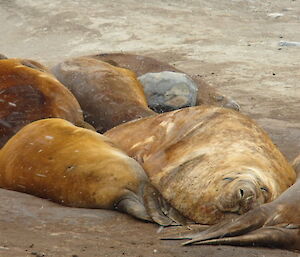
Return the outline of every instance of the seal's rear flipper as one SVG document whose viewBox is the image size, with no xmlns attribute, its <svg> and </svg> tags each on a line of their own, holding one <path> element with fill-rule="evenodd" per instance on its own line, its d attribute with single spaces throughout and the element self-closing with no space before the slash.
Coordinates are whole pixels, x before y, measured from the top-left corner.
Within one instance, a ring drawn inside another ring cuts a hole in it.
<svg viewBox="0 0 300 257">
<path fill-rule="evenodd" d="M 292 249 L 300 249 L 300 245 L 299 228 L 300 226 L 290 226 L 285 228 L 276 226 L 271 226 L 269 227 L 264 227 L 257 230 L 251 232 L 247 234 L 234 237 L 227 237 L 221 238 L 202 241 L 193 241 L 191 244 L 188 240 L 184 245 L 192 244 L 195 245 L 222 245 L 245 246 L 257 246 L 274 247 Z"/>
<path fill-rule="evenodd" d="M 243 234 L 248 233 L 263 226 L 263 225 L 267 219 L 266 211 L 265 208 L 258 207 L 257 209 L 252 210 L 245 214 L 233 220 L 224 220 L 224 221 L 212 226 L 205 231 L 201 231 L 197 233 L 189 233 L 178 237 L 175 239 L 191 239 L 183 244 L 186 245 L 192 244 L 195 242 L 205 241 L 213 239 L 228 237 L 238 236 Z"/>
</svg>

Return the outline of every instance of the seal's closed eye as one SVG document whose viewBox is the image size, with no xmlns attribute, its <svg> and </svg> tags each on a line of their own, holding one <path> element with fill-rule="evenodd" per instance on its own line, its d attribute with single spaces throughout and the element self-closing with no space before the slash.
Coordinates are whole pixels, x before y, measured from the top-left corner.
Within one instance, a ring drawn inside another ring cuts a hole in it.
<svg viewBox="0 0 300 257">
<path fill-rule="evenodd" d="M 229 177 L 226 177 L 222 179 L 228 181 L 232 181 L 236 178 Z"/>
</svg>

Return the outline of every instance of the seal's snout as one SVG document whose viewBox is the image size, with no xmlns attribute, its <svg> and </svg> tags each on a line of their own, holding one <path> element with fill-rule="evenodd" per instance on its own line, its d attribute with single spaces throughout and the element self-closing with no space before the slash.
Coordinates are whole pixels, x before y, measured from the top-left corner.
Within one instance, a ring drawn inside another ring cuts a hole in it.
<svg viewBox="0 0 300 257">
<path fill-rule="evenodd" d="M 221 194 L 218 200 L 218 209 L 223 212 L 230 212 L 240 214 L 242 214 L 248 211 L 253 208 L 256 204 L 257 194 L 255 189 L 255 185 L 250 182 L 238 181 L 235 182 L 237 183 L 232 182 L 228 184 L 226 189 L 223 194 Z"/>
</svg>

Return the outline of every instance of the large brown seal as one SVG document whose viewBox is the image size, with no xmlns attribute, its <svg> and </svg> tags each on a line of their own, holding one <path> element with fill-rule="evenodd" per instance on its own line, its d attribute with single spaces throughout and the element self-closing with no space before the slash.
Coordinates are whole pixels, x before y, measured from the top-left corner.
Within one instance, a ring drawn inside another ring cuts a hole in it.
<svg viewBox="0 0 300 257">
<path fill-rule="evenodd" d="M 109 63 L 117 67 L 125 68 L 134 71 L 138 77 L 147 73 L 155 73 L 165 71 L 169 71 L 181 73 L 186 73 L 182 71 L 167 63 L 162 62 L 150 57 L 139 55 L 127 53 L 100 53 L 102 54 L 93 55 L 89 56 L 89 57 L 104 61 Z M 202 104 L 219 106 L 224 107 L 230 108 L 235 110 L 239 110 L 239 106 L 236 102 L 229 98 L 220 94 L 213 88 L 204 81 L 197 75 L 189 75 L 198 86 L 197 105 L 202 105 Z"/>
<path fill-rule="evenodd" d="M 26 126 L 10 139 L 0 151 L 0 187 L 8 189 L 27 193 L 54 201 L 63 205 L 88 208 L 95 208 L 116 209 L 127 213 L 139 219 L 156 222 L 163 225 L 170 225 L 173 219 L 181 222 L 180 216 L 162 199 L 160 195 L 149 183 L 148 179 L 141 166 L 133 159 L 120 150 L 107 138 L 93 131 L 75 126 L 65 120 L 53 118 L 36 121 Z"/>
<path fill-rule="evenodd" d="M 59 117 L 68 120 L 75 124 L 83 123 L 83 118 L 82 111 L 77 101 L 70 91 L 54 78 L 43 65 L 33 60 L 17 59 L 1 59 L 0 62 L 0 147 L 2 147 L 8 139 L 12 136 L 21 128 L 30 122 L 44 118 Z"/>
<path fill-rule="evenodd" d="M 135 158 L 142 164 L 152 183 L 169 203 L 186 217 L 196 222 L 204 224 L 213 224 L 233 214 L 243 214 L 258 205 L 274 200 L 285 190 L 295 182 L 296 175 L 293 169 L 268 136 L 253 120 L 235 111 L 229 109 L 216 107 L 199 106 L 187 108 L 142 119 L 117 126 L 104 134 L 116 142 L 130 156 Z"/>
<path fill-rule="evenodd" d="M 156 113 L 149 109 L 143 89 L 136 77 L 135 73 L 129 70 L 117 67 L 93 58 L 87 57 L 78 57 L 58 64 L 51 69 L 53 73 L 64 85 L 68 87 L 75 96 L 80 104 L 84 112 L 84 117 L 86 121 L 95 127 L 97 131 L 102 132 L 122 123 L 135 119 L 155 114 Z"/>
<path fill-rule="evenodd" d="M 252 246 L 260 246 L 284 248 L 294 250 L 300 250 L 300 154 L 293 164 L 293 166 L 298 174 L 298 178 L 295 184 L 288 189 L 274 201 L 260 206 L 238 218 L 229 222 L 227 221 L 216 225 L 203 232 L 197 233 L 191 233 L 177 237 L 173 237 L 172 239 L 191 239 L 183 244 L 186 245 L 197 244 L 206 245 L 229 245 Z"/>
</svg>

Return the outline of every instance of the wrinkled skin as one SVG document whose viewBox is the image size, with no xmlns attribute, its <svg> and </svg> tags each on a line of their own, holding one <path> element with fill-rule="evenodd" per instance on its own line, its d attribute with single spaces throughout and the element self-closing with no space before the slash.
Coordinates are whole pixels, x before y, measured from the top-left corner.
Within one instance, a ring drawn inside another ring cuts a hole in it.
<svg viewBox="0 0 300 257">
<path fill-rule="evenodd" d="M 93 58 L 85 57 L 78 57 L 58 64 L 52 68 L 52 72 L 60 82 L 64 84 L 74 95 L 80 104 L 84 114 L 84 119 L 90 124 L 95 127 L 97 131 L 102 133 L 113 127 L 128 121 L 143 117 L 147 117 L 156 113 L 149 109 L 147 103 L 143 88 L 137 79 L 135 73 L 129 70 L 117 67 Z"/>
<path fill-rule="evenodd" d="M 264 131 L 256 125 L 254 121 L 235 111 L 225 108 L 202 106 L 186 108 L 134 121 L 118 126 L 106 132 L 105 135 L 112 139 L 130 156 L 139 161 L 149 177 L 152 183 L 169 203 L 186 217 L 198 223 L 205 224 L 213 224 L 233 215 L 242 214 L 257 206 L 274 200 L 285 190 L 295 182 L 296 176 L 295 172 L 287 161 Z"/>
<path fill-rule="evenodd" d="M 133 71 L 139 76 L 146 74 L 144 73 L 155 72 L 170 71 L 184 73 L 183 71 L 179 70 L 173 66 L 163 62 L 161 62 L 153 58 L 144 56 L 127 53 L 102 53 L 104 54 L 91 55 L 89 57 L 104 61 L 109 63 L 115 66 L 128 69 Z M 207 104 L 229 108 L 233 109 L 238 111 L 240 108 L 238 104 L 233 100 L 217 93 L 215 89 L 214 89 L 202 80 L 197 76 L 190 76 L 195 82 L 198 86 L 197 105 Z"/>
<path fill-rule="evenodd" d="M 116 147 L 109 139 L 93 131 L 75 126 L 65 120 L 52 118 L 36 121 L 24 127 L 14 136 L 8 142 L 0 151 L 0 187 L 11 190 L 27 193 L 54 201 L 63 205 L 76 207 L 114 209 L 125 212 L 139 219 L 154 222 L 163 225 L 169 225 L 175 222 L 184 223 L 184 219 L 172 208 L 167 204 L 157 191 L 151 186 L 143 169 L 138 163 Z"/>
<path fill-rule="evenodd" d="M 10 59 L 0 58 L 0 147 L 2 147 L 7 141 L 11 137 L 24 126 L 35 120 L 54 117 L 65 119 L 75 124 L 84 124 L 83 119 L 82 111 L 77 101 L 70 91 L 54 78 L 43 65 L 33 60 L 19 59 Z"/>
<path fill-rule="evenodd" d="M 194 244 L 203 245 L 230 245 L 253 246 L 262 246 L 284 248 L 294 250 L 300 250 L 300 154 L 293 163 L 293 166 L 298 174 L 297 182 L 288 189 L 273 202 L 262 205 L 255 209 L 236 219 L 228 221 L 215 225 L 203 232 L 197 233 L 191 233 L 168 239 L 190 239 L 183 245 L 190 245 Z"/>
</svg>

